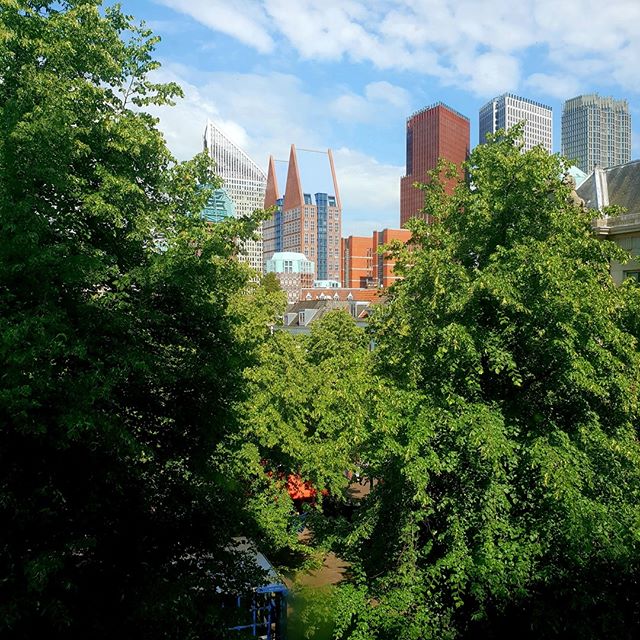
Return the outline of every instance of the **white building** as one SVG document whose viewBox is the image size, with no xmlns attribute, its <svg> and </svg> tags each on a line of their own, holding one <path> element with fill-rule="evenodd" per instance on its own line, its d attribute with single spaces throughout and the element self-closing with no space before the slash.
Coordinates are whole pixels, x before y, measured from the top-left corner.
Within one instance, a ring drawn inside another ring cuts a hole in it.
<svg viewBox="0 0 640 640">
<path fill-rule="evenodd" d="M 631 159 L 631 119 L 627 100 L 616 100 L 610 97 L 602 97 L 596 94 L 589 94 L 575 97 L 565 102 L 562 115 L 562 154 L 576 163 L 579 168 L 589 174 L 596 166 L 606 168 L 628 163 Z"/>
<path fill-rule="evenodd" d="M 249 157 L 245 152 L 227 138 L 212 122 L 208 121 L 203 138 L 204 148 L 209 154 L 215 163 L 215 171 L 223 180 L 223 185 L 234 204 L 237 217 L 248 216 L 256 210 L 263 209 L 266 184 L 266 175 Z M 263 270 L 262 249 L 262 230 L 259 229 L 259 240 L 248 240 L 243 242 L 240 252 L 240 259 L 247 262 L 261 274 Z"/>
<path fill-rule="evenodd" d="M 553 138 L 553 125 L 552 108 L 532 100 L 507 93 L 488 101 L 479 111 L 479 144 L 486 142 L 486 134 L 495 133 L 500 129 L 507 130 L 520 122 L 524 121 L 524 151 L 529 150 L 536 146 L 540 145 L 552 154 Z"/>
</svg>

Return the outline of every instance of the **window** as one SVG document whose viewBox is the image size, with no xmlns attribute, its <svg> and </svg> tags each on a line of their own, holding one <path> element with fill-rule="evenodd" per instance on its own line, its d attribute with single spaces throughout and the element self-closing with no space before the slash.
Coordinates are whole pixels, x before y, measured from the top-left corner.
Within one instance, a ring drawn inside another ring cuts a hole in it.
<svg viewBox="0 0 640 640">
<path fill-rule="evenodd" d="M 627 270 L 623 271 L 623 278 L 624 280 L 631 279 L 636 283 L 640 283 L 640 270 Z"/>
</svg>

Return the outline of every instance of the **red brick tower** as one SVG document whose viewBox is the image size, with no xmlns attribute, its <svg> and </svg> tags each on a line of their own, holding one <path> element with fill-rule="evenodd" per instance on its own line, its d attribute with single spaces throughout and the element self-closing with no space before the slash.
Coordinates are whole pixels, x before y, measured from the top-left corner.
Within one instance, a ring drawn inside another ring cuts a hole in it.
<svg viewBox="0 0 640 640">
<path fill-rule="evenodd" d="M 407 220 L 420 215 L 424 200 L 423 192 L 413 186 L 413 182 L 425 182 L 426 172 L 435 168 L 439 158 L 443 158 L 459 166 L 459 179 L 463 178 L 461 166 L 468 156 L 470 145 L 470 120 L 441 102 L 414 113 L 407 121 L 406 138 L 406 175 L 401 178 L 400 223 L 403 227 Z M 452 193 L 456 181 L 450 181 L 447 185 L 447 192 Z"/>
</svg>

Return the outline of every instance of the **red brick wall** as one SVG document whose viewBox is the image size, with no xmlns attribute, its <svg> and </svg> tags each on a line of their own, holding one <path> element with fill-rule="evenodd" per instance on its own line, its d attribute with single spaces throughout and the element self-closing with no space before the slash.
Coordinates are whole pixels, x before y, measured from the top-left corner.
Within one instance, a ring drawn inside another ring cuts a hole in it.
<svg viewBox="0 0 640 640">
<path fill-rule="evenodd" d="M 367 279 L 372 278 L 372 256 L 371 251 L 372 245 L 372 241 L 371 237 L 364 237 L 350 236 L 347 238 L 342 239 L 342 257 L 341 282 L 343 287 L 350 288 L 359 288 L 366 287 Z"/>
<path fill-rule="evenodd" d="M 405 229 L 385 229 L 380 232 L 374 232 L 373 236 L 374 264 L 374 280 L 385 289 L 398 279 L 394 272 L 395 261 L 388 253 L 378 254 L 378 247 L 388 244 L 395 240 L 398 240 L 406 244 L 411 238 L 411 232 Z"/>
</svg>

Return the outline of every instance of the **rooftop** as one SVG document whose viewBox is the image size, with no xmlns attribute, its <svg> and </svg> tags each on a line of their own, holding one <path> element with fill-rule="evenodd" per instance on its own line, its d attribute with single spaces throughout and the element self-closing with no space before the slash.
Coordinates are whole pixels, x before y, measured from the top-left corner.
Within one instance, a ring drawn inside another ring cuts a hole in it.
<svg viewBox="0 0 640 640">
<path fill-rule="evenodd" d="M 468 117 L 441 101 L 439 101 L 416 111 L 407 118 L 407 121 L 414 117 L 433 109 L 437 107 L 442 107 L 462 118 L 469 121 Z"/>
<path fill-rule="evenodd" d="M 629 214 L 635 214 L 640 213 L 640 160 L 635 160 L 627 163 L 604 169 L 596 168 L 577 189 L 578 195 L 585 200 L 586 205 L 592 209 L 600 209 L 604 206 L 611 205 L 618 205 L 627 209 Z M 606 185 L 601 184 L 599 176 L 606 181 Z M 602 187 L 606 186 L 606 193 Z"/>
<path fill-rule="evenodd" d="M 305 261 L 309 261 L 304 254 L 295 252 L 275 252 L 270 260 L 278 260 Z"/>
<path fill-rule="evenodd" d="M 518 100 L 552 111 L 552 107 L 534 100 L 520 96 L 518 96 L 512 93 L 504 93 L 488 101 L 482 108 L 483 109 L 495 101 L 509 97 Z"/>
</svg>

